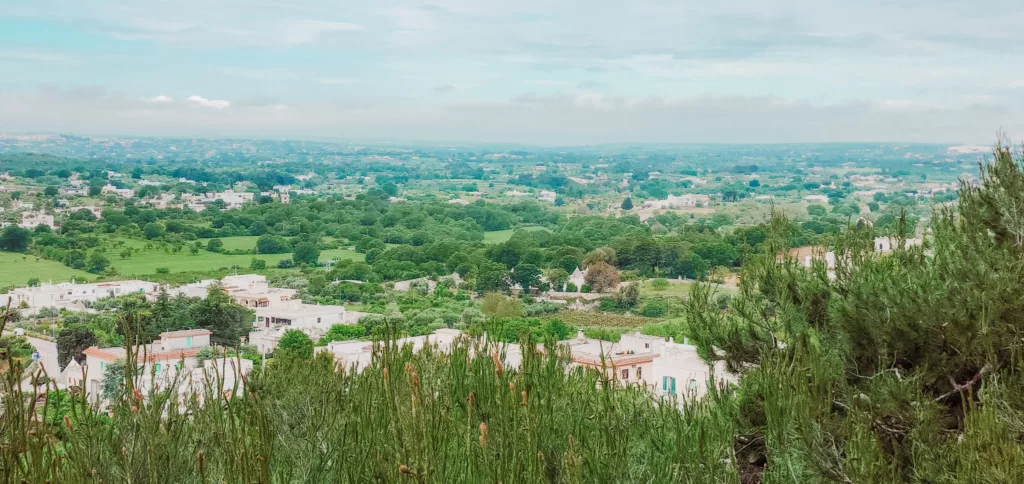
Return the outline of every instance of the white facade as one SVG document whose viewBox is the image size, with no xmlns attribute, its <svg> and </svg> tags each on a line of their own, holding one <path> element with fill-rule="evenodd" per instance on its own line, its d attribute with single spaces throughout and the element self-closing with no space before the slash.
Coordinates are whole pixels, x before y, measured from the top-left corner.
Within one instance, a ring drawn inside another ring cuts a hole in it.
<svg viewBox="0 0 1024 484">
<path fill-rule="evenodd" d="M 722 362 L 711 367 L 700 357 L 695 346 L 686 343 L 678 344 L 671 341 L 665 343 L 660 355 L 653 359 L 651 377 L 652 390 L 659 395 L 667 397 L 674 397 L 680 400 L 700 399 L 707 393 L 709 383 L 724 387 L 736 379 L 726 371 Z"/>
<path fill-rule="evenodd" d="M 201 394 L 207 384 L 220 380 L 223 384 L 219 390 L 230 390 L 241 377 L 251 371 L 253 362 L 246 360 L 237 361 L 230 358 L 212 359 L 200 365 L 196 355 L 205 348 L 210 348 L 210 330 L 196 329 L 161 333 L 160 339 L 149 345 L 140 346 L 135 349 L 137 362 L 139 363 L 138 388 L 145 396 L 155 384 L 164 389 L 177 383 L 179 393 L 183 397 L 196 393 Z M 86 360 L 80 377 L 72 371 L 65 375 L 66 381 L 78 380 L 86 383 L 84 388 L 90 400 L 96 402 L 102 401 L 102 391 L 107 365 L 126 358 L 127 354 L 123 347 L 101 348 L 93 346 L 85 350 Z"/>
<path fill-rule="evenodd" d="M 896 238 L 890 237 L 876 237 L 874 240 L 874 251 L 883 254 L 892 252 L 896 248 L 898 247 L 898 242 Z M 904 240 L 904 249 L 908 249 L 911 247 L 923 245 L 923 240 L 919 238 L 913 238 Z"/>
<path fill-rule="evenodd" d="M 14 289 L 8 295 L 0 296 L 6 305 L 7 296 L 11 298 L 13 306 L 19 306 L 23 302 L 31 309 L 50 307 L 77 309 L 76 305 L 83 306 L 103 298 L 120 296 L 132 293 L 141 293 L 151 296 L 158 294 L 161 286 L 157 283 L 139 280 L 126 280 L 109 282 L 80 284 L 74 283 L 42 284 L 36 287 L 27 287 Z"/>
<path fill-rule="evenodd" d="M 670 195 L 664 200 L 650 200 L 644 202 L 643 207 L 653 209 L 674 209 L 700 207 L 707 207 L 710 203 L 710 196 L 706 195 L 690 194 L 686 194 L 679 196 Z"/>
<path fill-rule="evenodd" d="M 56 228 L 53 215 L 40 212 L 25 212 L 21 214 L 21 220 L 18 224 L 20 228 L 33 229 L 41 225 L 50 227 L 51 228 Z"/>
<path fill-rule="evenodd" d="M 103 194 L 113 194 L 119 196 L 123 198 L 130 198 L 134 197 L 134 191 L 130 189 L 120 189 L 112 185 L 108 184 L 102 187 L 101 192 Z"/>
</svg>

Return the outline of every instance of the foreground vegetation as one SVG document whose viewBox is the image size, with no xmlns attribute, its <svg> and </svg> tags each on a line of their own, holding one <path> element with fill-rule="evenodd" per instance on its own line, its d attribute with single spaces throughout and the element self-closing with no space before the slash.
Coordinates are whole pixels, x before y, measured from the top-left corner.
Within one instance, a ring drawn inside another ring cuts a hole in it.
<svg viewBox="0 0 1024 484">
<path fill-rule="evenodd" d="M 96 413 L 72 395 L 68 405 L 57 392 L 26 396 L 19 388 L 24 362 L 6 355 L 0 423 L 0 475 L 10 482 L 499 482 L 1022 482 L 1024 473 L 1024 386 L 1019 345 L 1024 335 L 1024 232 L 1019 207 L 1024 205 L 1024 161 L 1000 147 L 978 186 L 962 186 L 959 203 L 935 216 L 927 245 L 874 256 L 870 227 L 855 224 L 834 241 L 838 265 L 832 270 L 819 263 L 809 271 L 794 261 L 776 263 L 775 255 L 788 247 L 789 221 L 778 215 L 767 228 L 761 251 L 744 259 L 744 278 L 735 296 L 724 301 L 708 285 L 694 285 L 685 303 L 687 330 L 707 360 L 722 360 L 742 378 L 736 386 L 679 410 L 637 388 L 621 388 L 592 371 L 567 368 L 567 355 L 526 348 L 521 369 L 503 368 L 497 347 L 456 346 L 451 355 L 386 346 L 375 354 L 373 366 L 358 374 L 335 368 L 330 358 L 282 354 L 230 393 L 207 392 L 204 406 L 191 399 L 182 407 L 167 395 L 134 393 L 130 370 L 109 417 Z M 136 323 L 126 311 L 120 323 L 129 328 Z"/>
</svg>

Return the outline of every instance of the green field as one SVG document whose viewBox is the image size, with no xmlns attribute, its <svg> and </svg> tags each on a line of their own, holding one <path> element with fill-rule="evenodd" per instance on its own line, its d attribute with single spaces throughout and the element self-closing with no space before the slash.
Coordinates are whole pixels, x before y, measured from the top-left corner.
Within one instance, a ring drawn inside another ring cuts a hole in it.
<svg viewBox="0 0 1024 484">
<path fill-rule="evenodd" d="M 202 250 L 194 256 L 186 249 L 176 253 L 168 253 L 158 247 L 145 250 L 146 241 L 135 239 L 118 239 L 123 241 L 125 247 L 138 248 L 139 252 L 124 260 L 119 255 L 122 249 L 111 249 L 107 255 L 112 264 L 122 276 L 130 276 L 138 274 L 154 274 L 157 268 L 168 268 L 172 273 L 188 271 L 208 271 L 237 265 L 243 268 L 248 268 L 252 259 L 257 258 L 267 261 L 269 267 L 275 266 L 280 260 L 290 258 L 292 254 L 263 254 L 229 255 Z M 364 255 L 347 249 L 332 249 L 321 252 L 320 261 L 345 259 L 363 261 Z M 221 237 L 226 250 L 239 249 L 250 249 L 255 247 L 256 236 Z"/>
<path fill-rule="evenodd" d="M 13 286 L 25 286 L 30 278 L 37 278 L 43 282 L 64 282 L 76 278 L 80 280 L 95 280 L 98 276 L 84 271 L 72 269 L 58 262 L 23 254 L 4 252 L 0 252 L 0 287 Z"/>
<path fill-rule="evenodd" d="M 484 237 L 484 243 L 491 244 L 505 242 L 511 238 L 515 231 L 519 230 L 528 231 L 541 230 L 550 231 L 547 228 L 539 226 L 528 226 L 514 229 L 510 229 L 498 231 L 485 232 Z"/>
<path fill-rule="evenodd" d="M 641 294 L 647 296 L 665 296 L 680 297 L 689 295 L 693 282 L 691 281 L 685 281 L 669 280 L 670 284 L 668 288 L 660 291 L 656 290 L 652 287 L 652 281 L 648 280 L 643 282 L 640 287 Z M 732 287 L 713 284 L 718 292 L 725 294 L 732 295 L 736 294 L 738 291 Z"/>
</svg>

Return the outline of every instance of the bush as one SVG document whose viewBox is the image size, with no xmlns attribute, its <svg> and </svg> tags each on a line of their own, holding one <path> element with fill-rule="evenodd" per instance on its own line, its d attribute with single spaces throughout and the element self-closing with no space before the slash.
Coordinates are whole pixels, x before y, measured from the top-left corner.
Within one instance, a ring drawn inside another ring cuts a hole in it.
<svg viewBox="0 0 1024 484">
<path fill-rule="evenodd" d="M 265 260 L 257 258 L 252 258 L 250 265 L 250 269 L 255 270 L 263 270 L 267 268 L 267 264 Z"/>
<path fill-rule="evenodd" d="M 659 278 L 652 281 L 651 285 L 653 290 L 659 291 L 663 291 L 669 288 L 671 284 L 667 279 Z"/>
<path fill-rule="evenodd" d="M 660 317 L 665 316 L 668 312 L 668 306 L 667 302 L 661 299 L 655 299 L 645 303 L 639 314 L 648 317 Z"/>
<path fill-rule="evenodd" d="M 287 269 L 292 268 L 295 266 L 294 262 L 292 259 L 288 258 L 289 259 L 284 259 L 280 260 L 277 264 L 277 268 L 283 269 Z"/>
<path fill-rule="evenodd" d="M 275 352 L 275 356 L 287 358 L 311 359 L 313 355 L 314 342 L 310 337 L 300 330 L 290 329 L 283 334 L 279 341 Z"/>
<path fill-rule="evenodd" d="M 221 239 L 217 238 L 213 238 L 208 241 L 206 246 L 206 250 L 208 251 L 217 253 L 222 251 L 224 245 Z"/>
<path fill-rule="evenodd" d="M 160 267 L 155 269 L 156 274 L 169 274 L 170 272 L 169 268 L 164 267 Z"/>
</svg>

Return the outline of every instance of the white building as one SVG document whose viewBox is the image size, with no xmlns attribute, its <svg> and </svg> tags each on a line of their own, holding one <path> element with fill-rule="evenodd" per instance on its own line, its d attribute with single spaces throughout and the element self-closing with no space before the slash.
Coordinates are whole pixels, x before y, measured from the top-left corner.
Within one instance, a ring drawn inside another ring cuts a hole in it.
<svg viewBox="0 0 1024 484">
<path fill-rule="evenodd" d="M 583 332 L 579 331 L 576 338 L 567 341 L 574 364 L 599 370 L 603 368 L 614 378 L 624 384 L 636 384 L 646 387 L 650 386 L 648 382 L 652 381 L 653 362 L 661 353 L 665 343 L 663 338 L 659 337 L 642 335 L 638 332 L 631 334 L 623 334 L 618 343 L 583 337 Z"/>
<path fill-rule="evenodd" d="M 123 198 L 130 198 L 134 197 L 134 191 L 131 189 L 120 189 L 113 185 L 107 184 L 102 187 L 101 192 L 103 195 L 109 194 L 113 194 L 119 196 Z"/>
<path fill-rule="evenodd" d="M 804 201 L 805 200 L 812 203 L 828 203 L 829 199 L 827 195 L 808 195 L 804 197 Z"/>
<path fill-rule="evenodd" d="M 211 331 L 203 329 L 162 332 L 159 339 L 152 344 L 139 346 L 134 351 L 139 370 L 137 377 L 139 391 L 145 396 L 154 387 L 165 389 L 175 385 L 181 399 L 194 394 L 201 398 L 208 386 L 220 382 L 218 392 L 229 390 L 242 383 L 241 378 L 252 370 L 252 362 L 244 359 L 218 358 L 199 363 L 197 356 L 201 350 L 212 347 L 210 341 Z M 87 383 L 84 387 L 89 399 L 94 402 L 103 402 L 102 390 L 108 364 L 127 359 L 127 353 L 124 347 L 100 348 L 93 346 L 85 350 L 86 361 L 80 376 L 66 370 L 65 381 L 70 382 L 78 381 Z"/>
<path fill-rule="evenodd" d="M 45 283 L 35 287 L 27 287 L 14 289 L 8 295 L 0 295 L 4 305 L 10 296 L 12 306 L 19 306 L 23 303 L 31 309 L 37 309 L 45 307 L 53 307 L 71 309 L 81 309 L 91 303 L 103 298 L 121 296 L 133 293 L 142 293 L 148 296 L 154 296 L 159 293 L 161 287 L 158 283 L 139 280 L 127 280 L 96 283 L 79 284 L 74 282 L 53 284 Z"/>
<path fill-rule="evenodd" d="M 245 203 L 254 201 L 254 194 L 247 192 L 236 192 L 230 189 L 223 192 L 214 193 L 212 196 L 214 200 L 221 200 L 224 202 L 227 209 L 233 209 L 242 207 Z"/>
<path fill-rule="evenodd" d="M 585 283 L 585 279 L 587 271 L 582 270 L 578 266 L 569 277 L 569 282 L 576 286 L 578 292 Z"/>
<path fill-rule="evenodd" d="M 664 200 L 649 200 L 644 202 L 643 207 L 651 209 L 674 209 L 700 207 L 706 207 L 710 205 L 710 196 L 706 195 L 690 194 L 686 194 L 679 196 L 670 195 Z"/>
<path fill-rule="evenodd" d="M 18 224 L 19 227 L 29 229 L 33 229 L 39 226 L 44 225 L 54 229 L 58 226 L 54 223 L 54 219 L 53 215 L 42 212 L 25 212 L 21 214 L 21 220 Z"/>
<path fill-rule="evenodd" d="M 713 384 L 722 388 L 735 381 L 735 377 L 727 372 L 723 362 L 719 362 L 710 367 L 699 355 L 696 347 L 685 341 L 680 345 L 670 339 L 663 347 L 660 355 L 654 358 L 652 362 L 651 377 L 652 390 L 659 395 L 667 397 L 675 397 L 681 401 L 702 398 L 708 391 L 708 385 Z"/>
<path fill-rule="evenodd" d="M 538 198 L 541 201 L 552 203 L 556 201 L 557 197 L 556 193 L 552 191 L 542 190 Z"/>
<path fill-rule="evenodd" d="M 874 252 L 884 254 L 892 252 L 898 246 L 898 240 L 893 237 L 876 237 L 874 240 Z M 904 239 L 904 249 L 908 249 L 911 247 L 923 245 L 923 240 L 919 238 Z"/>
</svg>

